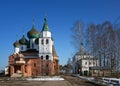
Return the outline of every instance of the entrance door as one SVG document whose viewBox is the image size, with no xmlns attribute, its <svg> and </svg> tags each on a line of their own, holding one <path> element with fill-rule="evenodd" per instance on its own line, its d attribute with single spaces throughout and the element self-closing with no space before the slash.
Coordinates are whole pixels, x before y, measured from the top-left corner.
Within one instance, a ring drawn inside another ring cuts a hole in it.
<svg viewBox="0 0 120 86">
<path fill-rule="evenodd" d="M 86 76 L 88 75 L 88 71 L 86 69 L 84 72 L 85 77 Z"/>
<path fill-rule="evenodd" d="M 19 73 L 17 72 L 21 71 L 21 66 L 14 66 L 15 70 L 14 73 Z"/>
</svg>

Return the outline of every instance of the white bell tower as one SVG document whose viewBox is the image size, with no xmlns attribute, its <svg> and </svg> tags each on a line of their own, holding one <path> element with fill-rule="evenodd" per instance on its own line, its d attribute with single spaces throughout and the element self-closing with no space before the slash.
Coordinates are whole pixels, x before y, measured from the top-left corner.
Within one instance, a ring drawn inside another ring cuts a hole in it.
<svg viewBox="0 0 120 86">
<path fill-rule="evenodd" d="M 53 60 L 52 51 L 53 39 L 52 41 L 51 33 L 48 26 L 47 21 L 46 17 L 45 19 L 44 17 L 44 24 L 40 35 L 39 42 L 39 57 L 44 60 Z"/>
</svg>

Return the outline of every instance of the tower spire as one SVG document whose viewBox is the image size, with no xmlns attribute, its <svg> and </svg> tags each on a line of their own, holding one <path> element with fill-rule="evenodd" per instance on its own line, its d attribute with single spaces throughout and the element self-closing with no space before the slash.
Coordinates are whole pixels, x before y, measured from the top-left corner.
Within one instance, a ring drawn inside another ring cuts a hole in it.
<svg viewBox="0 0 120 86">
<path fill-rule="evenodd" d="M 84 47 L 83 42 L 81 42 L 80 51 L 80 52 L 84 52 Z"/>
<path fill-rule="evenodd" d="M 24 27 L 22 30 L 22 34 L 24 35 Z"/>
<path fill-rule="evenodd" d="M 33 15 L 32 22 L 32 27 L 34 27 L 34 25 L 35 19 L 34 21 L 34 17 Z"/>
<path fill-rule="evenodd" d="M 45 13 L 44 22 L 46 25 L 47 23 L 47 13 Z"/>
<path fill-rule="evenodd" d="M 18 41 L 18 34 L 16 34 L 16 41 Z"/>
<path fill-rule="evenodd" d="M 44 18 L 44 22 L 46 25 L 47 21 L 47 17 Z"/>
</svg>

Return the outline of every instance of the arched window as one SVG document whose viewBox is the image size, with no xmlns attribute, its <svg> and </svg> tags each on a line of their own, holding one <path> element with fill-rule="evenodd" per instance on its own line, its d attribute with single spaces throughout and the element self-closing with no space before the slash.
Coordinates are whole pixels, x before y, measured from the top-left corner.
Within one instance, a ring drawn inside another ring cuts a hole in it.
<svg viewBox="0 0 120 86">
<path fill-rule="evenodd" d="M 23 50 L 24 49 L 22 45 L 21 50 Z"/>
<path fill-rule="evenodd" d="M 93 62 L 93 66 L 94 65 L 97 63 Z"/>
<path fill-rule="evenodd" d="M 49 57 L 50 56 L 46 55 L 46 60 L 49 60 Z"/>
<path fill-rule="evenodd" d="M 34 63 L 34 67 L 36 67 L 36 63 Z"/>
<path fill-rule="evenodd" d="M 44 44 L 44 40 L 42 38 L 41 42 L 42 46 Z"/>
<path fill-rule="evenodd" d="M 41 56 L 41 59 L 43 59 L 43 56 Z"/>
<path fill-rule="evenodd" d="M 46 38 L 46 44 L 50 43 L 49 42 L 48 38 L 47 40 Z"/>
<path fill-rule="evenodd" d="M 91 65 L 91 62 L 89 62 L 89 65 Z"/>
</svg>

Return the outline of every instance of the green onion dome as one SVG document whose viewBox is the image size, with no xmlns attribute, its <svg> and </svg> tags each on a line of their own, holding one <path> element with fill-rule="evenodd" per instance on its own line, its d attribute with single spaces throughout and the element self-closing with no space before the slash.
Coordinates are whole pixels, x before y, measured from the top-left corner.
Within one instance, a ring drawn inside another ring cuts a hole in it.
<svg viewBox="0 0 120 86">
<path fill-rule="evenodd" d="M 20 45 L 21 44 L 17 41 L 13 44 L 15 48 L 16 47 L 19 47 Z"/>
<path fill-rule="evenodd" d="M 44 24 L 42 30 L 43 31 L 50 31 L 47 23 L 47 18 L 44 18 Z"/>
<path fill-rule="evenodd" d="M 29 39 L 32 38 L 38 38 L 40 34 L 40 32 L 39 32 L 35 29 L 34 25 L 33 25 L 31 30 L 27 33 L 27 35 Z"/>
<path fill-rule="evenodd" d="M 36 44 L 39 44 L 39 39 L 38 37 L 35 41 Z"/>
<path fill-rule="evenodd" d="M 23 36 L 19 41 L 20 44 L 23 45 L 27 45 L 28 44 L 28 40 L 26 39 L 24 35 Z"/>
</svg>

